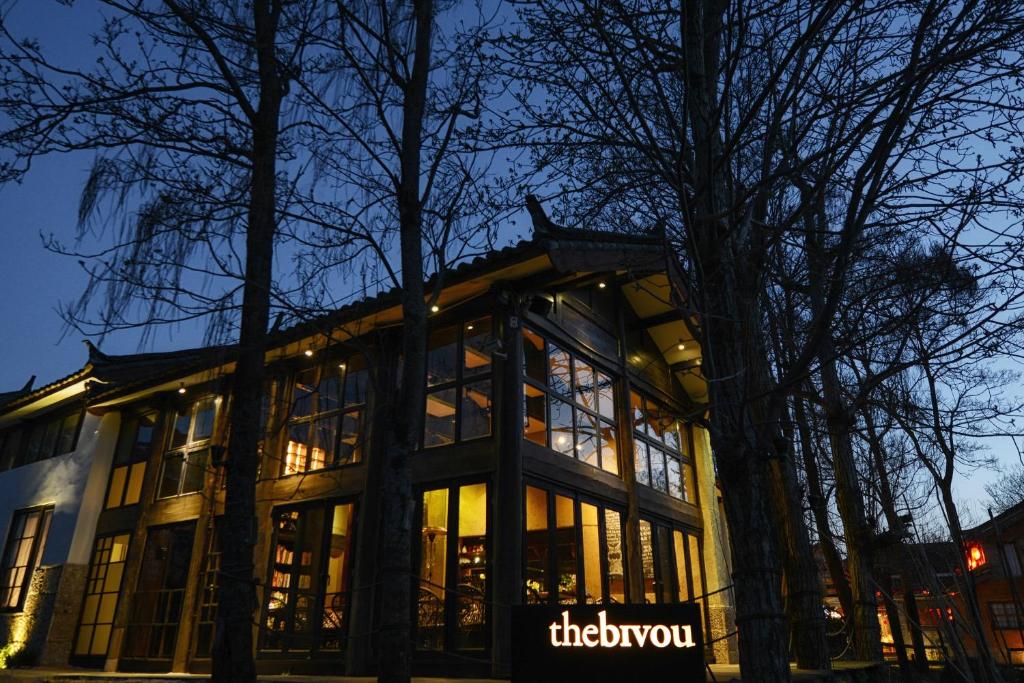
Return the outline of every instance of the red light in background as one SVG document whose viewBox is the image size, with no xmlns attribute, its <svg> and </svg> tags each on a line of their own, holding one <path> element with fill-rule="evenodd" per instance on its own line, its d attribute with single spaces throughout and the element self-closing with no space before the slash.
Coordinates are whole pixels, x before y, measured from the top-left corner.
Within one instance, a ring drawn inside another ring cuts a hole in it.
<svg viewBox="0 0 1024 683">
<path fill-rule="evenodd" d="M 970 571 L 986 564 L 986 558 L 982 544 L 975 541 L 967 542 L 966 548 L 967 566 Z"/>
</svg>

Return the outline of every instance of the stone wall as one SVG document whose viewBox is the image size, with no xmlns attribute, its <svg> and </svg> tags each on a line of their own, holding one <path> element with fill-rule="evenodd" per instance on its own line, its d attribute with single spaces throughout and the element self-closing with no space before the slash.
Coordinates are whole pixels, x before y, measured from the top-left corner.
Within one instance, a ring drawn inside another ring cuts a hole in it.
<svg viewBox="0 0 1024 683">
<path fill-rule="evenodd" d="M 25 597 L 24 608 L 20 612 L 0 615 L 0 643 L 5 643 L 5 655 L 17 657 L 21 663 L 30 663 L 46 666 L 62 666 L 67 665 L 78 620 L 87 569 L 85 565 L 52 565 L 37 568 L 34 572 Z"/>
</svg>

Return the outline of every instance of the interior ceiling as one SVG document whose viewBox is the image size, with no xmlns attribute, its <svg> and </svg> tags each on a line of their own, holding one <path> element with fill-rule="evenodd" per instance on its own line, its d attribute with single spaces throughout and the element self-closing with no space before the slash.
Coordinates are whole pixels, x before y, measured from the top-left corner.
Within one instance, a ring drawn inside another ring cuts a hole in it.
<svg viewBox="0 0 1024 683">
<path fill-rule="evenodd" d="M 636 314 L 641 320 L 654 343 L 690 398 L 697 403 L 707 403 L 707 384 L 701 372 L 700 360 L 702 355 L 700 346 L 693 338 L 683 318 L 671 302 L 670 287 L 667 276 L 661 272 L 622 285 L 623 294 Z"/>
</svg>

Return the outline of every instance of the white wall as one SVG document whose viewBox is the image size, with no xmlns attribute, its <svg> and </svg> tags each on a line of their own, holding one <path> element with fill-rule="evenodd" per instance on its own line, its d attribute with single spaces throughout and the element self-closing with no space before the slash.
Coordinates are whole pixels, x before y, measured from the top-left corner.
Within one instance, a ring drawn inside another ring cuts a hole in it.
<svg viewBox="0 0 1024 683">
<path fill-rule="evenodd" d="M 39 564 L 52 565 L 69 562 L 85 564 L 89 561 L 96 521 L 102 505 L 119 424 L 119 414 L 113 413 L 100 417 L 86 413 L 75 450 L 68 454 L 23 466 L 0 473 L 0 543 L 6 542 L 13 513 L 20 509 L 42 505 L 54 505 L 54 511 L 48 538 Z"/>
</svg>

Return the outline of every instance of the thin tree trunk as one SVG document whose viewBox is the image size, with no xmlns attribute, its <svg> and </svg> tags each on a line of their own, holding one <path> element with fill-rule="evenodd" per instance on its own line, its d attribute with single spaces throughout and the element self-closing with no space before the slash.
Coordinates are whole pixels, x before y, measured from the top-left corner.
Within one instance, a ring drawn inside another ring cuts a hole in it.
<svg viewBox="0 0 1024 683">
<path fill-rule="evenodd" d="M 276 228 L 276 169 L 279 120 L 283 91 L 279 78 L 275 47 L 279 7 L 266 0 L 255 0 L 253 7 L 257 56 L 260 79 L 260 96 L 252 131 L 252 172 L 249 198 L 245 274 L 237 360 L 230 403 L 229 454 L 226 465 L 226 491 L 223 527 L 219 537 L 222 553 L 211 679 L 218 682 L 250 683 L 256 679 L 253 643 L 254 612 L 257 607 L 253 554 L 256 541 L 255 493 L 266 343 L 269 318 L 274 236 Z"/>
<path fill-rule="evenodd" d="M 803 401 L 797 398 L 794 402 L 794 415 L 801 446 L 801 451 L 808 488 L 808 500 L 815 522 L 819 542 L 825 562 L 834 585 L 841 608 L 848 620 L 853 613 L 853 603 L 852 594 L 841 556 L 835 544 L 829 520 L 828 506 L 821 480 L 815 447 L 810 432 L 810 426 Z"/>
<path fill-rule="evenodd" d="M 876 476 L 879 486 L 879 500 L 890 531 L 902 534 L 904 525 L 899 518 L 885 463 L 882 443 L 877 433 L 874 422 L 869 410 L 863 411 L 868 441 L 874 462 Z M 896 552 L 894 559 L 902 580 L 904 606 L 907 616 L 914 655 L 913 662 L 914 668 L 920 671 L 926 671 L 928 667 L 927 655 L 917 607 L 917 601 L 913 589 L 913 571 L 904 552 Z M 899 648 L 902 641 L 901 621 L 894 621 L 894 617 L 891 613 L 889 619 L 894 635 L 894 644 Z M 901 656 L 897 650 L 901 669 L 907 666 L 905 654 Z M 885 581 L 888 591 L 892 590 L 891 581 Z M 900 619 L 897 611 L 895 617 Z M 887 612 L 890 606 L 886 603 Z M 896 641 L 898 634 L 900 643 Z"/>
<path fill-rule="evenodd" d="M 771 470 L 774 493 L 772 497 L 776 510 L 777 524 L 782 529 L 787 607 L 792 633 L 792 645 L 798 669 L 831 670 L 824 615 L 822 604 L 823 593 L 817 565 L 814 560 L 803 514 L 802 501 L 792 460 L 793 450 L 790 446 L 772 464 Z M 792 444 L 792 430 L 788 429 L 787 443 Z"/>
<path fill-rule="evenodd" d="M 401 299 L 403 312 L 402 339 L 403 364 L 399 389 L 392 398 L 392 440 L 385 452 L 387 461 L 383 470 L 382 495 L 381 620 L 379 647 L 379 682 L 384 683 L 408 683 L 411 675 L 412 631 L 412 575 L 411 556 L 413 499 L 409 458 L 416 448 L 422 433 L 425 390 L 427 333 L 422 250 L 422 210 L 420 196 L 421 141 L 429 73 L 434 9 L 433 0 L 413 0 L 415 28 L 415 50 L 411 74 L 404 91 L 400 185 L 398 189 L 398 204 L 403 290 Z"/>
</svg>

